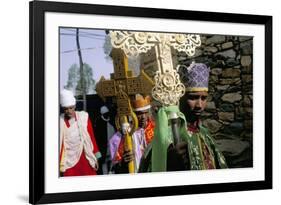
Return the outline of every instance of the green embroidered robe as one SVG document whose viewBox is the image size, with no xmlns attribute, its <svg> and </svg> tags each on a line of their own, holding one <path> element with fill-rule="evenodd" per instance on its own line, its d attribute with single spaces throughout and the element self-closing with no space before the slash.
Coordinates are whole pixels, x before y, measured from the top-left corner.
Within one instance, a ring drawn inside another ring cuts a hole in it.
<svg viewBox="0 0 281 205">
<path fill-rule="evenodd" d="M 173 142 L 172 130 L 168 122 L 168 112 L 176 112 L 179 117 L 181 122 L 179 129 L 181 141 L 186 142 L 188 146 L 188 152 L 190 168 L 189 166 L 186 170 L 200 170 L 214 168 L 218 169 L 223 168 L 228 168 L 224 157 L 217 147 L 214 141 L 211 137 L 207 129 L 200 125 L 197 132 L 193 132 L 187 131 L 187 125 L 186 120 L 184 116 L 179 110 L 177 106 L 170 106 L 168 107 L 164 107 L 159 110 L 157 114 L 155 131 L 154 132 L 154 138 L 150 146 L 146 149 L 141 162 L 140 168 L 140 172 L 156 172 L 167 171 L 167 152 L 168 148 Z"/>
</svg>

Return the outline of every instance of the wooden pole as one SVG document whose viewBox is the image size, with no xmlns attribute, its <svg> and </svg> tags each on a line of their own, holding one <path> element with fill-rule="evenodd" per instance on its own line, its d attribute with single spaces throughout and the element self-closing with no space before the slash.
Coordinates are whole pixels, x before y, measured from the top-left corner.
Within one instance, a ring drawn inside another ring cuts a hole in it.
<svg viewBox="0 0 281 205">
<path fill-rule="evenodd" d="M 83 100 L 83 110 L 87 111 L 86 96 L 86 91 L 84 79 L 84 71 L 83 64 L 84 66 L 83 61 L 81 51 L 79 39 L 79 28 L 77 28 L 76 31 L 76 41 L 78 54 L 79 58 L 80 70 L 80 76 L 81 88 Z"/>
</svg>

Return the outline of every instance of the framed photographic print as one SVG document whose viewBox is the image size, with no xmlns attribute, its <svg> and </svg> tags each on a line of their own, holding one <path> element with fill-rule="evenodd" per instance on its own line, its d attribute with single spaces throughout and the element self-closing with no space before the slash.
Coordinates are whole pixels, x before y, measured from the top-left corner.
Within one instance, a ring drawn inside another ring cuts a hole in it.
<svg viewBox="0 0 281 205">
<path fill-rule="evenodd" d="M 33 1 L 30 5 L 30 188 L 29 202 L 33 204 L 161 196 L 266 189 L 272 189 L 272 16 L 221 13 L 163 9 Z"/>
</svg>

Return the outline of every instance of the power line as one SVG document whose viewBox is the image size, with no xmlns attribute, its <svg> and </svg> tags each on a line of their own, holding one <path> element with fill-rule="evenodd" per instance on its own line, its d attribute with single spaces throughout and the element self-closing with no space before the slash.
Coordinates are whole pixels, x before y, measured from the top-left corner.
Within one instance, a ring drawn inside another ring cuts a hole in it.
<svg viewBox="0 0 281 205">
<path fill-rule="evenodd" d="M 90 34 L 90 35 L 103 36 L 103 37 L 107 35 L 105 34 L 99 34 L 93 33 L 88 31 L 91 31 L 88 29 L 84 30 L 86 29 L 82 30 L 81 29 L 79 33 Z M 59 30 L 63 31 L 61 30 L 72 32 L 77 33 L 75 31 L 77 30 L 75 29 L 68 29 L 62 28 Z"/>
<path fill-rule="evenodd" d="M 82 33 L 82 32 L 78 35 L 81 36 L 87 36 L 100 37 L 104 37 L 105 39 L 106 35 L 93 34 L 89 33 Z M 74 33 L 60 33 L 60 35 L 77 35 Z"/>
<path fill-rule="evenodd" d="M 68 50 L 60 52 L 61 53 L 65 53 L 76 52 L 79 50 L 77 49 L 71 49 L 73 50 Z M 99 48 L 103 48 L 101 47 L 93 47 L 91 48 L 83 48 L 79 49 L 82 51 L 83 50 L 93 50 Z"/>
<path fill-rule="evenodd" d="M 91 33 L 83 31 L 80 32 L 80 33 L 92 35 L 97 36 L 105 37 L 106 35 L 99 34 Z"/>
<path fill-rule="evenodd" d="M 75 49 L 71 50 L 68 50 L 60 52 L 63 54 L 64 53 L 77 52 L 78 50 L 79 49 Z M 97 48 L 97 47 L 93 47 L 91 48 L 80 48 L 80 50 L 93 50 Z M 98 47 L 98 48 L 102 48 L 100 47 Z"/>
<path fill-rule="evenodd" d="M 82 31 L 78 33 L 82 34 L 89 35 L 101 37 L 105 37 L 106 35 L 105 33 L 104 35 L 102 34 L 91 33 L 89 32 Z M 68 33 L 71 34 L 75 34 L 75 30 L 74 33 Z"/>
<path fill-rule="evenodd" d="M 72 28 L 74 29 L 70 28 L 72 29 L 68 28 L 69 29 L 64 28 L 60 28 L 60 30 L 71 31 L 75 31 L 76 29 Z"/>
<path fill-rule="evenodd" d="M 105 38 L 99 38 L 90 36 L 83 34 L 79 34 L 79 37 L 84 37 L 98 40 L 105 40 Z M 60 35 L 71 36 L 76 36 L 76 34 L 65 33 L 61 33 Z"/>
</svg>

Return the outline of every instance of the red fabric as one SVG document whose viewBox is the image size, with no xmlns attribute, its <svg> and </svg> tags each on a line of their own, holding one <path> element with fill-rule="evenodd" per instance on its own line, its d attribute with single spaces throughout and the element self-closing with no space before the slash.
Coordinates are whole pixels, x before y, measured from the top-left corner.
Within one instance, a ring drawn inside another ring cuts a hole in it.
<svg viewBox="0 0 281 205">
<path fill-rule="evenodd" d="M 154 136 L 154 132 L 155 124 L 153 120 L 151 119 L 149 119 L 147 125 L 147 127 L 145 129 L 145 139 L 147 144 L 149 144 L 152 140 Z"/>
<path fill-rule="evenodd" d="M 116 155 L 113 161 L 116 162 L 118 162 L 122 160 L 122 158 L 124 151 L 124 147 L 125 139 L 126 138 L 122 137 L 118 147 L 118 149 L 116 153 Z"/>
<path fill-rule="evenodd" d="M 93 144 L 94 150 L 94 154 L 98 154 L 96 153 L 100 152 L 97 144 L 96 141 L 93 129 L 92 124 L 89 118 L 88 117 L 88 122 L 87 129 L 89 134 L 91 138 L 91 140 Z"/>
<path fill-rule="evenodd" d="M 66 170 L 63 174 L 63 176 L 78 176 L 91 175 L 95 175 L 97 174 L 95 169 L 91 167 L 91 166 L 86 158 L 84 151 L 83 151 L 80 158 L 78 162 L 75 166 L 71 168 Z M 88 122 L 87 129 L 92 141 L 94 149 L 94 154 L 98 153 L 99 151 L 99 149 L 96 143 L 96 142 L 92 126 L 90 119 L 88 117 Z M 70 126 L 69 122 L 66 118 L 65 121 L 65 122 L 68 128 Z M 75 117 L 76 119 L 76 116 Z M 63 148 L 63 145 L 62 146 Z"/>
<path fill-rule="evenodd" d="M 93 175 L 97 175 L 96 170 L 91 167 L 87 159 L 86 159 L 84 151 L 83 151 L 80 158 L 78 163 L 73 167 L 69 169 L 66 170 L 63 174 L 63 176 L 76 176 Z"/>
<path fill-rule="evenodd" d="M 206 169 L 215 169 L 215 164 L 214 166 L 212 159 L 211 161 L 211 156 L 209 151 L 206 145 L 206 144 L 201 141 L 202 150 L 204 158 L 204 162 L 205 162 Z"/>
<path fill-rule="evenodd" d="M 188 131 L 195 133 L 199 131 L 199 125 L 200 121 L 198 121 L 200 120 L 196 121 L 193 123 L 188 124 Z"/>
</svg>

